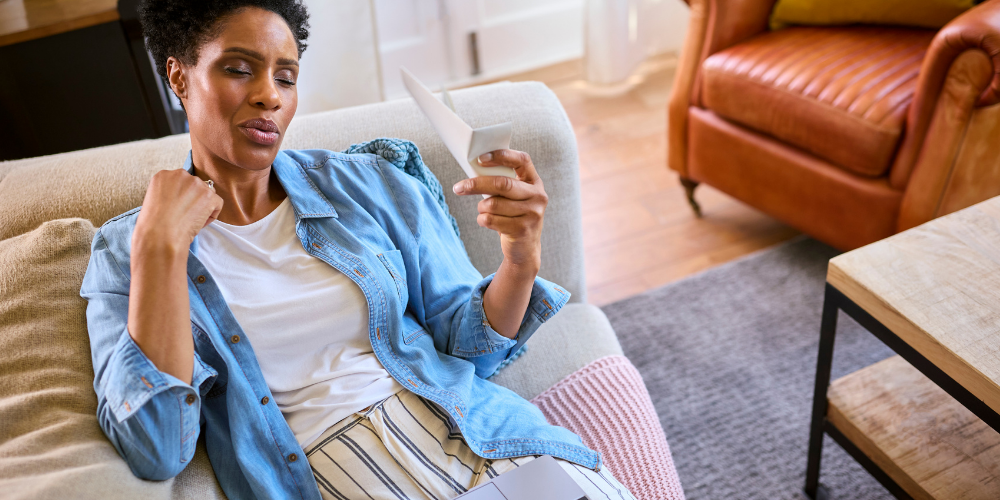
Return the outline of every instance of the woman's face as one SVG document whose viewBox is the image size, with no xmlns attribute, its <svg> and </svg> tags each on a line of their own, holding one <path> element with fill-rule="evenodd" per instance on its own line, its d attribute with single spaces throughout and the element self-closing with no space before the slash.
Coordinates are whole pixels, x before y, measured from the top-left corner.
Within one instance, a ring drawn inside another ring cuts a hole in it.
<svg viewBox="0 0 1000 500">
<path fill-rule="evenodd" d="M 298 49 L 293 35 L 283 18 L 272 12 L 257 8 L 244 8 L 222 20 L 220 34 L 198 47 L 198 63 L 193 66 L 185 65 L 173 57 L 168 60 L 167 67 L 170 83 L 185 105 L 191 134 L 192 147 L 242 169 L 258 171 L 269 167 L 278 153 L 282 139 L 297 107 L 296 81 L 298 73 Z"/>
</svg>

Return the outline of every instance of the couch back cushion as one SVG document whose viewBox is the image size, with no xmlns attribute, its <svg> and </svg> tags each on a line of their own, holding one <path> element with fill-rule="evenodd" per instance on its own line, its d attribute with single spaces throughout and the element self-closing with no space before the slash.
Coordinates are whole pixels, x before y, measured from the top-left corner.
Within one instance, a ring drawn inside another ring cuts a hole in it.
<svg viewBox="0 0 1000 500">
<path fill-rule="evenodd" d="M 180 168 L 191 145 L 187 134 L 0 164 L 0 239 L 22 234 L 51 219 L 75 217 L 87 219 L 97 226 L 114 216 L 140 205 L 150 178 L 158 170 Z M 544 230 L 541 276 L 562 285 L 573 294 L 572 302 L 585 302 L 585 293 L 579 177 L 575 136 L 564 111 L 555 95 L 541 83 L 502 83 L 460 90 L 451 94 L 458 113 L 473 127 L 513 122 L 512 148 L 529 152 L 542 178 L 550 198 Z M 484 275 L 495 271 L 502 260 L 498 234 L 476 225 L 478 196 L 457 197 L 450 188 L 465 175 L 411 99 L 405 99 L 297 117 L 291 124 L 283 141 L 282 148 L 345 150 L 349 145 L 381 137 L 397 137 L 413 141 L 420 149 L 422 157 L 444 186 L 446 200 L 461 229 L 462 237 L 472 262 Z"/>
<path fill-rule="evenodd" d="M 90 253 L 90 246 L 95 230 L 89 221 L 81 219 L 48 221 L 31 232 L 0 242 L 0 339 L 0 372 L 4 375 L 0 388 L 0 489 L 4 498 L 127 498 L 162 499 L 191 497 L 224 499 L 202 446 L 188 468 L 178 478 L 163 482 L 144 481 L 135 477 L 104 435 L 96 418 L 96 400 L 86 322 L 86 301 L 78 295 Z"/>
<path fill-rule="evenodd" d="M 770 29 L 775 30 L 792 25 L 828 25 L 871 24 L 929 28 L 940 28 L 966 10 L 972 7 L 981 0 L 779 0 L 775 3 L 770 20 Z"/>
<path fill-rule="evenodd" d="M 149 180 L 156 171 L 171 168 L 181 168 L 190 144 L 187 134 L 155 140 L 148 140 L 24 160 L 0 163 L 0 240 L 33 230 L 46 221 L 64 218 L 84 218 L 98 227 L 110 218 L 141 205 Z"/>
</svg>

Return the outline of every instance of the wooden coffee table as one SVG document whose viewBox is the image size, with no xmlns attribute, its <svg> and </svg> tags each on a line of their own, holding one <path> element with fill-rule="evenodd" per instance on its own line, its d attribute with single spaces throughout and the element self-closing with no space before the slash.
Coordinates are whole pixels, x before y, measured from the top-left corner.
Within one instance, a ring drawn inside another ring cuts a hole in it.
<svg viewBox="0 0 1000 500">
<path fill-rule="evenodd" d="M 821 330 L 805 491 L 810 498 L 824 498 L 828 494 L 818 482 L 823 434 L 828 434 L 898 498 L 1000 499 L 1000 344 L 1000 196 L 832 259 L 829 264 Z M 837 319 L 839 310 L 846 313 L 894 350 L 898 355 L 829 383 Z"/>
</svg>

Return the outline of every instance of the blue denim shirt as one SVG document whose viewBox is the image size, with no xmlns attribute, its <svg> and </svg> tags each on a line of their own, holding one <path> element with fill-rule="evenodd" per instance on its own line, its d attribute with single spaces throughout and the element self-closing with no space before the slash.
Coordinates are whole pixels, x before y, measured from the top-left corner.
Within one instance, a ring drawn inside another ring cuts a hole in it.
<svg viewBox="0 0 1000 500">
<path fill-rule="evenodd" d="M 369 307 L 369 335 L 375 354 L 390 375 L 407 389 L 439 405 L 456 421 L 472 451 L 483 457 L 498 458 L 545 453 L 592 468 L 600 468 L 600 457 L 569 430 L 548 424 L 537 408 L 508 389 L 484 380 L 567 302 L 570 293 L 538 277 L 515 341 L 492 330 L 482 307 L 483 293 L 494 276 L 484 277 L 473 267 L 444 210 L 423 185 L 376 155 L 287 150 L 279 153 L 272 166 L 294 209 L 297 235 L 308 252 L 351 278 L 363 291 Z M 198 259 L 194 244 L 187 265 L 192 335 L 196 350 L 191 385 L 158 370 L 130 338 L 127 327 L 130 275 L 130 243 L 139 208 L 108 221 L 96 234 L 81 293 L 88 301 L 87 316 L 98 401 L 97 417 L 104 432 L 137 477 L 163 480 L 177 475 L 191 461 L 199 435 L 204 432 L 210 461 L 225 493 L 231 498 L 321 498 L 306 457 L 270 393 L 250 343 L 228 307 L 215 281 Z M 316 304 L 317 308 L 338 307 L 334 304 Z"/>
</svg>

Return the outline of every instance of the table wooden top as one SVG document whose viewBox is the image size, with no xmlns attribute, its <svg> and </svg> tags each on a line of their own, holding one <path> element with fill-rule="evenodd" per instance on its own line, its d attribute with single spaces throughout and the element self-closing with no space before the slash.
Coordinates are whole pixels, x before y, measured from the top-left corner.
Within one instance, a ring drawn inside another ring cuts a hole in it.
<svg viewBox="0 0 1000 500">
<path fill-rule="evenodd" d="M 0 47 L 113 21 L 118 20 L 117 0 L 0 0 Z"/>
<path fill-rule="evenodd" d="M 832 259 L 828 269 L 827 281 L 993 409 L 1000 414 L 1000 196 Z"/>
</svg>

